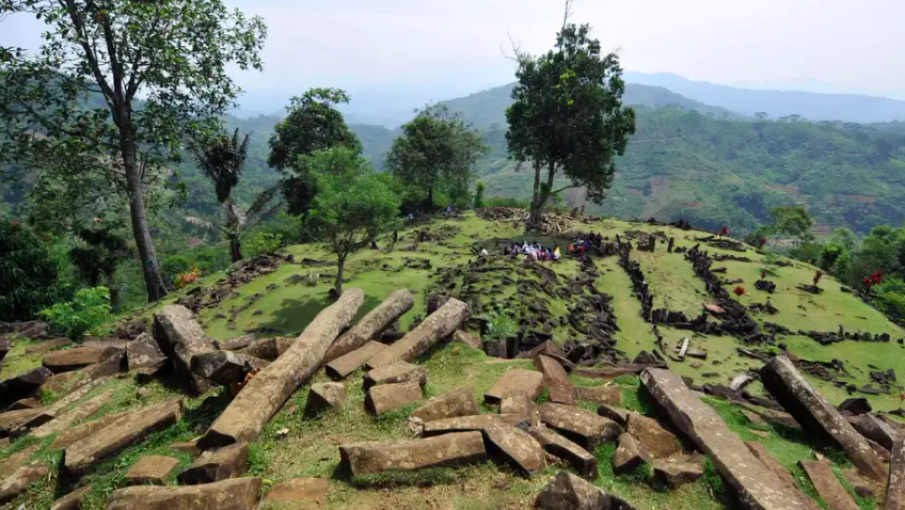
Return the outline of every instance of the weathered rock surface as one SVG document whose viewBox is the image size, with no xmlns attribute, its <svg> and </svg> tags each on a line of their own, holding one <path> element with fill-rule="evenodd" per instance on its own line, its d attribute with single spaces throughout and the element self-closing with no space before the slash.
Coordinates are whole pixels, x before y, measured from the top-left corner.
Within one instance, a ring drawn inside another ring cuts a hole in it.
<svg viewBox="0 0 905 510">
<path fill-rule="evenodd" d="M 189 309 L 180 305 L 167 305 L 159 312 L 155 314 L 153 326 L 153 335 L 160 349 L 171 361 L 179 378 L 186 384 L 189 391 L 194 394 L 201 394 L 210 388 L 209 381 L 191 371 L 191 358 L 195 355 L 216 350 L 213 345 L 197 322 Z"/>
<path fill-rule="evenodd" d="M 888 478 L 888 474 L 880 459 L 867 442 L 826 399 L 815 390 L 803 377 L 786 356 L 775 356 L 760 371 L 761 381 L 767 390 L 796 420 L 805 429 L 819 435 L 824 439 L 841 448 L 856 467 L 865 475 L 878 482 L 883 482 Z"/>
<path fill-rule="evenodd" d="M 615 441 L 622 431 L 621 427 L 613 421 L 581 408 L 547 402 L 540 405 L 539 410 L 541 421 L 586 449 L 591 450 L 602 444 Z"/>
<path fill-rule="evenodd" d="M 247 334 L 220 341 L 214 341 L 216 347 L 220 350 L 237 351 L 245 348 L 251 345 L 255 340 L 254 334 Z"/>
<path fill-rule="evenodd" d="M 37 399 L 33 398 L 26 398 L 17 401 L 10 405 L 7 409 L 7 411 L 12 411 L 26 409 L 33 409 L 41 407 L 41 403 Z"/>
<path fill-rule="evenodd" d="M 538 408 L 535 402 L 523 394 L 514 394 L 501 399 L 499 411 L 502 414 L 511 414 L 523 416 L 525 420 L 530 426 L 539 426 L 540 420 Z"/>
<path fill-rule="evenodd" d="M 201 509 L 234 510 L 252 510 L 256 507 L 262 483 L 261 478 L 239 478 L 214 483 L 180 487 L 174 486 L 161 487 L 153 486 L 134 486 L 114 491 L 110 497 L 106 510 L 194 510 Z"/>
<path fill-rule="evenodd" d="M 870 484 L 864 480 L 856 470 L 847 469 L 842 471 L 843 476 L 858 497 L 865 498 L 876 499 L 876 495 Z"/>
<path fill-rule="evenodd" d="M 306 412 L 308 415 L 326 411 L 340 409 L 346 397 L 346 390 L 344 385 L 339 383 L 316 383 L 311 386 L 306 405 Z"/>
<path fill-rule="evenodd" d="M 839 411 L 845 413 L 849 413 L 853 415 L 858 415 L 870 413 L 872 408 L 866 397 L 854 397 L 845 399 L 838 407 Z"/>
<path fill-rule="evenodd" d="M 416 382 L 423 387 L 427 382 L 427 373 L 423 366 L 416 365 L 401 361 L 398 361 L 393 363 L 370 370 L 365 376 L 363 382 L 364 389 L 367 390 L 375 385 L 408 382 Z"/>
<path fill-rule="evenodd" d="M 397 383 L 385 384 L 373 386 L 368 390 L 365 401 L 365 407 L 371 413 L 377 416 L 393 410 L 401 408 L 411 403 L 416 402 L 422 398 L 422 389 L 420 385 L 417 381 L 410 381 Z"/>
<path fill-rule="evenodd" d="M 893 426 L 887 423 L 873 414 L 861 414 L 863 415 L 853 416 L 848 418 L 848 422 L 863 436 L 879 444 L 888 450 L 892 449 L 894 443 L 897 438 L 897 434 Z"/>
<path fill-rule="evenodd" d="M 596 458 L 585 449 L 546 427 L 532 426 L 526 430 L 540 445 L 546 453 L 562 460 L 567 463 L 583 477 L 589 479 L 596 479 L 598 475 L 598 463 Z"/>
<path fill-rule="evenodd" d="M 365 362 L 378 353 L 387 348 L 386 345 L 376 341 L 369 341 L 357 349 L 338 357 L 327 364 L 325 368 L 327 375 L 334 380 L 339 380 L 343 379 L 356 370 L 364 366 Z"/>
<path fill-rule="evenodd" d="M 612 459 L 612 465 L 615 474 L 621 474 L 633 471 L 643 464 L 651 464 L 651 458 L 646 446 L 629 433 L 621 433 L 617 439 L 618 443 L 617 448 Z"/>
<path fill-rule="evenodd" d="M 325 353 L 338 334 L 355 316 L 364 299 L 364 293 L 359 289 L 346 289 L 337 301 L 319 313 L 294 343 L 275 361 L 255 375 L 218 418 L 198 444 L 200 448 L 205 450 L 237 442 L 252 441 L 258 437 L 266 424 L 298 387 L 314 373 L 321 364 Z"/>
<path fill-rule="evenodd" d="M 525 394 L 530 400 L 535 400 L 539 397 L 543 390 L 544 375 L 540 372 L 521 369 L 510 369 L 498 380 L 484 396 L 485 402 L 492 404 L 498 403 L 505 397 L 518 394 Z"/>
<path fill-rule="evenodd" d="M 642 382 L 658 406 L 658 410 L 702 452 L 708 456 L 731 490 L 736 494 L 743 508 L 753 510 L 793 510 L 805 508 L 792 491 L 783 486 L 782 482 L 755 457 L 738 437 L 732 433 L 713 408 L 702 402 L 684 383 L 678 375 L 663 369 L 646 369 L 641 375 Z"/>
<path fill-rule="evenodd" d="M 605 404 L 603 404 L 598 407 L 597 414 L 613 421 L 623 427 L 627 426 L 628 417 L 631 413 L 625 409 Z"/>
<path fill-rule="evenodd" d="M 896 442 L 891 452 L 890 465 L 890 473 L 888 481 L 886 496 L 886 504 L 883 510 L 905 510 L 905 440 L 899 438 Z"/>
<path fill-rule="evenodd" d="M 125 415 L 131 412 L 122 412 L 124 413 L 109 414 L 88 422 L 79 425 L 61 433 L 51 444 L 49 448 L 56 449 L 60 449 L 71 445 L 87 437 L 97 433 L 101 430 Z"/>
<path fill-rule="evenodd" d="M 39 407 L 35 409 L 25 409 L 0 413 L 0 437 L 5 437 L 9 435 L 9 433 L 36 416 L 42 413 L 42 411 Z"/>
<path fill-rule="evenodd" d="M 45 355 L 42 360 L 42 365 L 55 373 L 74 371 L 102 361 L 120 350 L 115 347 L 104 348 L 96 347 L 76 347 L 70 349 L 50 352 Z"/>
<path fill-rule="evenodd" d="M 599 404 L 618 404 L 622 402 L 622 392 L 618 386 L 610 384 L 604 384 L 604 385 L 589 387 L 582 386 L 576 387 L 576 393 L 578 400 L 583 401 L 591 402 Z"/>
<path fill-rule="evenodd" d="M 212 351 L 193 355 L 191 359 L 191 368 L 194 373 L 205 379 L 213 381 L 223 386 L 228 386 L 233 383 L 243 381 L 249 372 L 255 369 L 262 369 L 271 363 L 267 361 L 244 354 L 222 350 L 220 351 Z"/>
<path fill-rule="evenodd" d="M 809 510 L 821 510 L 821 508 L 809 497 L 799 490 L 794 479 L 789 471 L 768 452 L 762 443 L 751 441 L 745 443 L 751 453 L 769 470 L 776 476 L 787 490 L 795 494 L 799 501 L 801 501 L 804 507 Z"/>
<path fill-rule="evenodd" d="M 627 431 L 643 443 L 654 457 L 661 458 L 666 458 L 681 450 L 678 445 L 676 436 L 662 427 L 656 420 L 636 413 L 632 413 L 628 415 L 627 424 Z"/>
<path fill-rule="evenodd" d="M 31 457 L 38 449 L 38 445 L 32 445 L 21 450 L 9 456 L 0 463 L 0 479 L 4 478 L 13 474 L 20 468 L 26 464 Z"/>
<path fill-rule="evenodd" d="M 550 402 L 574 405 L 576 398 L 576 390 L 563 366 L 555 359 L 546 355 L 542 354 L 534 358 L 534 365 L 543 375 L 544 381 L 544 385 L 547 389 L 549 400 Z"/>
<path fill-rule="evenodd" d="M 147 484 L 162 485 L 166 485 L 170 476 L 179 464 L 179 460 L 171 457 L 155 455 L 147 455 L 142 457 L 130 467 L 125 476 L 129 485 L 142 485 Z"/>
<path fill-rule="evenodd" d="M 539 443 L 530 435 L 524 431 L 510 425 L 494 424 L 483 429 L 486 449 L 491 456 L 511 466 L 516 472 L 529 477 L 538 471 L 544 468 L 545 464 L 544 452 Z"/>
<path fill-rule="evenodd" d="M 81 422 L 97 412 L 110 400 L 116 391 L 116 388 L 112 388 L 88 400 L 61 414 L 55 418 L 40 426 L 31 431 L 31 435 L 38 438 L 43 438 L 59 432 L 62 432 Z"/>
<path fill-rule="evenodd" d="M 525 418 L 520 415 L 506 414 L 481 414 L 453 418 L 441 419 L 425 423 L 422 432 L 423 437 L 428 437 L 455 432 L 472 431 L 479 431 L 483 430 L 487 427 L 499 424 L 507 424 L 511 426 L 516 426 L 525 422 Z"/>
<path fill-rule="evenodd" d="M 98 363 L 86 367 L 82 372 L 84 374 L 83 381 L 96 381 L 127 371 L 126 354 L 124 350 L 120 350 L 115 352 L 110 356 Z"/>
<path fill-rule="evenodd" d="M 390 470 L 400 470 L 407 471 L 433 467 L 456 466 L 487 461 L 487 456 L 482 432 L 476 431 L 451 433 L 424 439 L 388 442 L 366 442 L 340 446 L 341 464 L 354 476 L 375 474 Z"/>
<path fill-rule="evenodd" d="M 235 443 L 216 450 L 203 452 L 190 467 L 180 473 L 177 477 L 179 483 L 186 485 L 208 484 L 232 478 L 238 478 L 246 472 L 248 466 L 249 450 L 248 445 L 244 443 Z"/>
<path fill-rule="evenodd" d="M 85 396 L 104 382 L 99 380 L 89 382 L 64 397 L 45 407 L 38 408 L 40 412 L 26 421 L 23 422 L 9 433 L 11 437 L 19 437 L 29 433 L 33 430 L 55 420 L 65 412 L 65 409 L 81 400 Z"/>
<path fill-rule="evenodd" d="M 537 497 L 535 501 L 535 507 L 541 510 L 634 510 L 634 507 L 618 497 L 608 494 L 580 478 L 567 472 L 560 472 L 544 488 Z"/>
<path fill-rule="evenodd" d="M 239 353 L 270 361 L 274 361 L 294 344 L 297 338 L 292 337 L 272 337 L 255 341 L 247 347 L 239 351 Z"/>
<path fill-rule="evenodd" d="M 703 463 L 703 459 L 699 462 L 689 459 L 683 459 L 656 461 L 654 463 L 654 478 L 664 483 L 672 489 L 676 489 L 685 484 L 693 482 L 701 478 L 704 474 Z"/>
<path fill-rule="evenodd" d="M 467 345 L 472 348 L 480 350 L 483 346 L 483 344 L 480 337 L 471 333 L 461 330 L 457 330 L 453 335 L 453 342 L 461 343 Z"/>
<path fill-rule="evenodd" d="M 21 467 L 9 476 L 0 481 L 0 504 L 4 504 L 14 499 L 20 494 L 28 490 L 30 486 L 48 474 L 48 469 L 42 465 L 31 465 Z"/>
<path fill-rule="evenodd" d="M 78 489 L 54 501 L 49 510 L 82 510 L 82 503 L 85 498 L 92 490 L 93 486 L 89 484 Z"/>
<path fill-rule="evenodd" d="M 423 422 L 428 422 L 436 420 L 456 417 L 476 415 L 480 414 L 480 410 L 476 402 L 472 387 L 466 386 L 443 395 L 432 398 L 412 413 L 412 417 L 420 419 Z"/>
<path fill-rule="evenodd" d="M 139 441 L 152 432 L 165 429 L 177 421 L 182 411 L 181 400 L 172 400 L 131 413 L 125 414 L 97 433 L 81 439 L 67 449 L 64 468 L 73 478 L 78 478 L 94 470 L 100 462 Z"/>
<path fill-rule="evenodd" d="M 18 376 L 4 380 L 0 384 L 0 409 L 6 408 L 11 404 L 17 401 L 30 396 L 48 380 L 53 374 L 50 370 L 44 367 L 39 367 Z"/>
<path fill-rule="evenodd" d="M 830 510 L 858 510 L 859 508 L 835 475 L 826 461 L 805 461 L 798 462 L 802 467 L 813 484 L 819 496 L 827 505 Z"/>
<path fill-rule="evenodd" d="M 407 290 L 401 289 L 393 292 L 379 305 L 368 313 L 347 331 L 334 341 L 324 357 L 324 362 L 328 363 L 363 346 L 371 340 L 376 338 L 404 314 L 411 309 L 414 303 L 413 295 Z"/>
<path fill-rule="evenodd" d="M 465 303 L 451 297 L 442 307 L 430 315 L 414 329 L 406 334 L 403 338 L 368 360 L 365 366 L 372 368 L 384 366 L 397 361 L 412 361 L 435 345 L 442 339 L 450 337 L 470 315 L 470 307 Z"/>
<path fill-rule="evenodd" d="M 297 478 L 281 482 L 273 486 L 265 498 L 264 502 L 281 503 L 285 503 L 297 501 L 312 501 L 314 502 L 323 501 L 326 496 L 329 486 L 329 481 L 325 479 L 315 478 Z"/>
</svg>

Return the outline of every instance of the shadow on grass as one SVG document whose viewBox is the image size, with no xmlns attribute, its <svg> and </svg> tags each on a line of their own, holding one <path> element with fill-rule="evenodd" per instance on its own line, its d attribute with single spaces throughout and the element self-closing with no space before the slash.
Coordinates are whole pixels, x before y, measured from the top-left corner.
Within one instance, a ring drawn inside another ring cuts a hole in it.
<svg viewBox="0 0 905 510">
<path fill-rule="evenodd" d="M 289 336 L 300 334 L 320 312 L 332 303 L 326 295 L 320 297 L 303 300 L 297 299 L 285 299 L 280 309 L 274 313 L 271 321 L 262 323 L 257 327 L 263 330 L 274 331 Z M 381 303 L 380 299 L 367 295 L 354 320 L 358 319 Z"/>
</svg>

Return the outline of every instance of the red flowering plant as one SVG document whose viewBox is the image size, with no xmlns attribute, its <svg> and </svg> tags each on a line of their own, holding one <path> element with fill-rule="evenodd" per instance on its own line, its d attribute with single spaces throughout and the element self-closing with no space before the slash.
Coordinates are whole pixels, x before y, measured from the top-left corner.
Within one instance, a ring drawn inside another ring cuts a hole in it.
<svg viewBox="0 0 905 510">
<path fill-rule="evenodd" d="M 738 297 L 745 295 L 746 291 L 745 287 L 741 286 L 738 286 L 733 289 L 733 293 Z"/>
<path fill-rule="evenodd" d="M 727 236 L 729 235 L 729 231 L 728 226 L 723 226 L 721 230 L 721 236 Z"/>
<path fill-rule="evenodd" d="M 869 295 L 873 286 L 878 285 L 882 282 L 882 277 L 883 275 L 881 270 L 877 270 L 876 272 L 862 280 L 862 283 L 864 286 L 865 293 Z"/>
</svg>

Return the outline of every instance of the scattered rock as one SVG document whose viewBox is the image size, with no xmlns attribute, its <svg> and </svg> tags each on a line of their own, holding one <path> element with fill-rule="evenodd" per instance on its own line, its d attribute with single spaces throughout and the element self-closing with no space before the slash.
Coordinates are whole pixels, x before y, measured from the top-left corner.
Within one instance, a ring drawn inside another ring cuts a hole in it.
<svg viewBox="0 0 905 510">
<path fill-rule="evenodd" d="M 518 426 L 525 422 L 525 416 L 514 414 L 480 414 L 453 418 L 440 419 L 425 423 L 422 432 L 423 437 L 430 437 L 452 432 L 475 431 L 480 431 L 490 426 L 501 424 L 507 424 L 511 426 Z"/>
<path fill-rule="evenodd" d="M 36 409 L 25 409 L 0 413 L 0 437 L 7 437 L 11 431 L 16 429 L 36 416 L 42 413 L 42 409 L 38 408 Z"/>
<path fill-rule="evenodd" d="M 69 349 L 50 352 L 43 357 L 42 361 L 42 365 L 55 373 L 74 371 L 100 362 L 111 356 L 121 350 L 115 347 L 109 347 L 105 349 L 97 347 L 76 347 Z"/>
<path fill-rule="evenodd" d="M 539 412 L 536 403 L 523 394 L 517 394 L 503 398 L 500 403 L 499 412 L 502 414 L 511 414 L 523 416 L 528 425 L 535 426 L 539 425 Z"/>
<path fill-rule="evenodd" d="M 415 382 L 422 386 L 426 385 L 427 381 L 427 373 L 423 366 L 415 365 L 403 361 L 399 361 L 373 369 L 365 375 L 363 385 L 364 389 L 367 390 L 376 385 L 409 382 Z"/>
<path fill-rule="evenodd" d="M 38 438 L 43 438 L 59 432 L 63 432 L 86 419 L 101 409 L 113 396 L 117 389 L 112 388 L 86 401 L 81 403 L 44 424 L 39 426 L 31 431 L 31 435 Z"/>
<path fill-rule="evenodd" d="M 666 430 L 655 420 L 636 413 L 632 413 L 628 415 L 627 424 L 627 431 L 644 444 L 653 455 L 658 458 L 666 458 L 679 451 L 680 447 L 678 446 L 676 436 Z"/>
<path fill-rule="evenodd" d="M 477 404 L 471 387 L 466 386 L 443 395 L 432 398 L 412 413 L 412 417 L 417 418 L 423 422 L 427 422 L 442 419 L 481 414 Z"/>
<path fill-rule="evenodd" d="M 689 459 L 671 460 L 659 460 L 654 462 L 654 473 L 655 479 L 668 486 L 673 490 L 687 483 L 693 482 L 701 478 L 704 473 L 702 458 L 699 463 Z"/>
<path fill-rule="evenodd" d="M 477 431 L 450 433 L 424 439 L 384 442 L 368 442 L 345 445 L 340 447 L 341 465 L 354 476 L 377 474 L 385 471 L 394 470 L 408 471 L 434 467 L 457 466 L 487 461 L 487 456 L 482 433 Z"/>
<path fill-rule="evenodd" d="M 533 401 L 537 399 L 542 392 L 543 388 L 544 377 L 542 373 L 523 369 L 510 369 L 497 381 L 489 391 L 484 394 L 484 401 L 490 404 L 499 403 L 504 397 L 517 394 L 523 394 Z"/>
<path fill-rule="evenodd" d="M 529 477 L 545 467 L 544 451 L 539 443 L 531 435 L 513 426 L 502 424 L 493 424 L 483 429 L 486 449 L 491 456 L 504 462 L 521 474 Z"/>
<path fill-rule="evenodd" d="M 0 382 L 0 409 L 6 408 L 11 404 L 19 400 L 29 397 L 49 379 L 53 374 L 50 370 L 44 367 L 39 367 L 12 378 L 7 379 Z"/>
<path fill-rule="evenodd" d="M 130 467 L 125 476 L 129 485 L 143 485 L 147 484 L 162 485 L 167 485 L 169 478 L 172 473 L 179 465 L 179 460 L 171 457 L 154 455 L 147 455 L 142 457 Z"/>
<path fill-rule="evenodd" d="M 360 348 L 374 338 L 379 338 L 380 334 L 387 329 L 413 306 L 414 300 L 412 293 L 404 288 L 393 292 L 379 305 L 368 313 L 346 332 L 339 336 L 330 347 L 324 357 L 324 362 L 328 363 L 342 356 Z"/>
<path fill-rule="evenodd" d="M 366 362 L 366 366 L 373 368 L 388 365 L 396 361 L 412 361 L 435 345 L 442 339 L 448 337 L 458 329 L 464 321 L 468 319 L 471 313 L 469 305 L 451 297 L 440 309 L 430 315 L 403 338 L 374 356 Z"/>
<path fill-rule="evenodd" d="M 365 401 L 365 407 L 371 413 L 377 416 L 393 410 L 398 409 L 421 399 L 422 397 L 422 389 L 418 381 L 410 381 L 397 383 L 382 384 L 371 387 L 368 391 Z"/>
<path fill-rule="evenodd" d="M 88 484 L 54 501 L 49 510 L 81 510 L 83 500 L 93 489 L 93 485 Z"/>
<path fill-rule="evenodd" d="M 621 427 L 615 422 L 584 409 L 555 403 L 544 403 L 539 406 L 540 417 L 541 421 L 586 449 L 591 450 L 602 444 L 614 441 L 622 431 Z"/>
<path fill-rule="evenodd" d="M 858 497 L 865 498 L 876 499 L 876 495 L 871 485 L 864 480 L 855 470 L 846 469 L 842 471 L 843 476 Z"/>
<path fill-rule="evenodd" d="M 550 402 L 574 405 L 576 398 L 576 390 L 564 368 L 555 358 L 542 354 L 534 358 L 534 364 L 543 375 L 544 383 L 548 393 L 548 397 Z"/>
<path fill-rule="evenodd" d="M 618 445 L 611 462 L 615 474 L 621 474 L 628 473 L 633 471 L 643 464 L 651 464 L 651 458 L 646 446 L 629 433 L 621 433 L 617 439 Z"/>
<path fill-rule="evenodd" d="M 867 398 L 863 397 L 846 398 L 838 407 L 839 411 L 844 413 L 846 412 L 856 416 L 869 413 L 873 410 Z"/>
<path fill-rule="evenodd" d="M 859 508 L 835 475 L 826 460 L 810 461 L 803 460 L 799 462 L 814 486 L 821 499 L 826 502 L 828 507 L 833 510 L 859 510 Z"/>
<path fill-rule="evenodd" d="M 34 398 L 26 398 L 15 402 L 8 407 L 6 411 L 13 411 L 25 409 L 33 409 L 37 408 L 41 406 L 40 402 Z"/>
<path fill-rule="evenodd" d="M 896 431 L 887 423 L 873 414 L 865 414 L 856 416 L 849 417 L 848 421 L 862 436 L 879 444 L 884 448 L 888 450 L 892 449 L 897 436 Z"/>
<path fill-rule="evenodd" d="M 0 463 L 0 480 L 15 473 L 20 468 L 25 465 L 32 456 L 38 450 L 38 445 L 32 445 L 21 450 L 9 456 Z"/>
<path fill-rule="evenodd" d="M 329 487 L 329 481 L 325 479 L 313 478 L 296 478 L 275 484 L 264 499 L 265 502 L 280 503 L 286 503 L 298 501 L 312 501 L 317 502 L 324 501 Z"/>
<path fill-rule="evenodd" d="M 251 345 L 255 340 L 254 334 L 247 334 L 236 337 L 234 337 L 221 341 L 214 341 L 215 346 L 220 350 L 237 351 L 245 348 Z"/>
<path fill-rule="evenodd" d="M 247 469 L 248 465 L 249 449 L 246 443 L 237 443 L 211 451 L 206 451 L 199 456 L 192 465 L 177 476 L 179 483 L 186 485 L 208 484 L 232 478 L 237 478 L 243 475 Z"/>
<path fill-rule="evenodd" d="M 378 353 L 387 348 L 385 344 L 374 341 L 369 341 L 359 348 L 338 357 L 326 365 L 325 369 L 328 376 L 332 379 L 337 381 L 343 379 L 356 370 L 364 366 L 365 362 Z"/>
<path fill-rule="evenodd" d="M 761 443 L 753 441 L 744 442 L 749 451 L 771 472 L 776 476 L 787 490 L 795 494 L 798 499 L 807 510 L 821 510 L 821 507 L 816 504 L 813 500 L 798 489 L 794 479 L 788 470 L 771 455 Z"/>
<path fill-rule="evenodd" d="M 457 330 L 453 335 L 453 342 L 463 343 L 464 344 L 475 349 L 482 350 L 483 344 L 480 337 L 478 336 L 462 330 Z"/>
<path fill-rule="evenodd" d="M 570 473 L 564 471 L 557 474 L 544 488 L 535 500 L 535 507 L 541 510 L 634 510 L 634 507 L 618 497 L 608 494 L 584 480 Z"/>
<path fill-rule="evenodd" d="M 67 447 L 87 437 L 95 434 L 123 416 L 131 412 L 125 412 L 123 413 L 109 414 L 95 420 L 84 423 L 63 432 L 50 444 L 50 449 L 59 449 Z"/>
<path fill-rule="evenodd" d="M 22 466 L 9 476 L 0 481 L 0 505 L 4 504 L 14 499 L 20 494 L 28 490 L 30 486 L 48 474 L 48 469 L 42 465 Z"/>
<path fill-rule="evenodd" d="M 167 305 L 159 312 L 155 314 L 153 326 L 153 336 L 162 352 L 170 359 L 176 370 L 177 377 L 187 385 L 189 391 L 195 395 L 200 395 L 210 388 L 208 381 L 192 372 L 191 367 L 191 358 L 195 355 L 216 350 L 213 345 L 195 319 L 190 309 L 180 305 Z"/>
<path fill-rule="evenodd" d="M 311 386 L 308 396 L 306 406 L 306 414 L 310 415 L 325 411 L 340 409 L 346 397 L 345 385 L 338 383 L 316 383 Z"/>
<path fill-rule="evenodd" d="M 596 458 L 586 450 L 546 427 L 532 426 L 526 430 L 540 445 L 546 453 L 560 459 L 568 464 L 586 479 L 594 479 L 598 478 L 598 463 Z"/>
<path fill-rule="evenodd" d="M 223 386 L 229 386 L 230 384 L 243 381 L 249 372 L 262 369 L 271 362 L 244 354 L 224 350 L 222 351 L 213 351 L 196 354 L 191 357 L 191 370 L 199 376 Z"/>
<path fill-rule="evenodd" d="M 627 410 L 606 404 L 602 404 L 598 408 L 597 414 L 613 421 L 622 427 L 627 426 L 628 417 L 631 413 Z"/>
<path fill-rule="evenodd" d="M 135 486 L 113 491 L 105 510 L 134 510 L 139 508 L 143 510 L 194 510 L 199 508 L 223 510 L 252 510 L 256 507 L 262 483 L 261 478 L 238 478 L 215 483 L 187 486 Z"/>
</svg>

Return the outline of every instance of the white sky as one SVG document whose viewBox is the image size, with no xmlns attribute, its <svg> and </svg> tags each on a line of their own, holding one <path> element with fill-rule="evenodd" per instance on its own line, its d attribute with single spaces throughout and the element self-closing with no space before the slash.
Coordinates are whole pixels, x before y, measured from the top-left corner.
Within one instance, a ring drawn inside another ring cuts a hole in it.
<svg viewBox="0 0 905 510">
<path fill-rule="evenodd" d="M 263 15 L 270 31 L 264 53 L 265 73 L 234 76 L 248 92 L 246 103 L 251 109 L 265 107 L 265 99 L 284 98 L 315 86 L 343 87 L 361 101 L 409 108 L 433 100 L 447 99 L 513 81 L 513 65 L 502 56 L 501 48 L 509 48 L 509 35 L 533 53 L 548 50 L 562 21 L 563 2 L 554 0 L 227 0 L 248 14 Z M 676 73 L 691 79 L 722 83 L 863 93 L 905 97 L 905 68 L 898 59 L 905 51 L 905 0 L 622 0 L 575 0 L 573 22 L 590 22 L 605 48 L 620 48 L 624 68 L 631 71 Z M 0 45 L 36 46 L 41 26 L 32 19 L 12 17 L 0 24 Z"/>
</svg>

